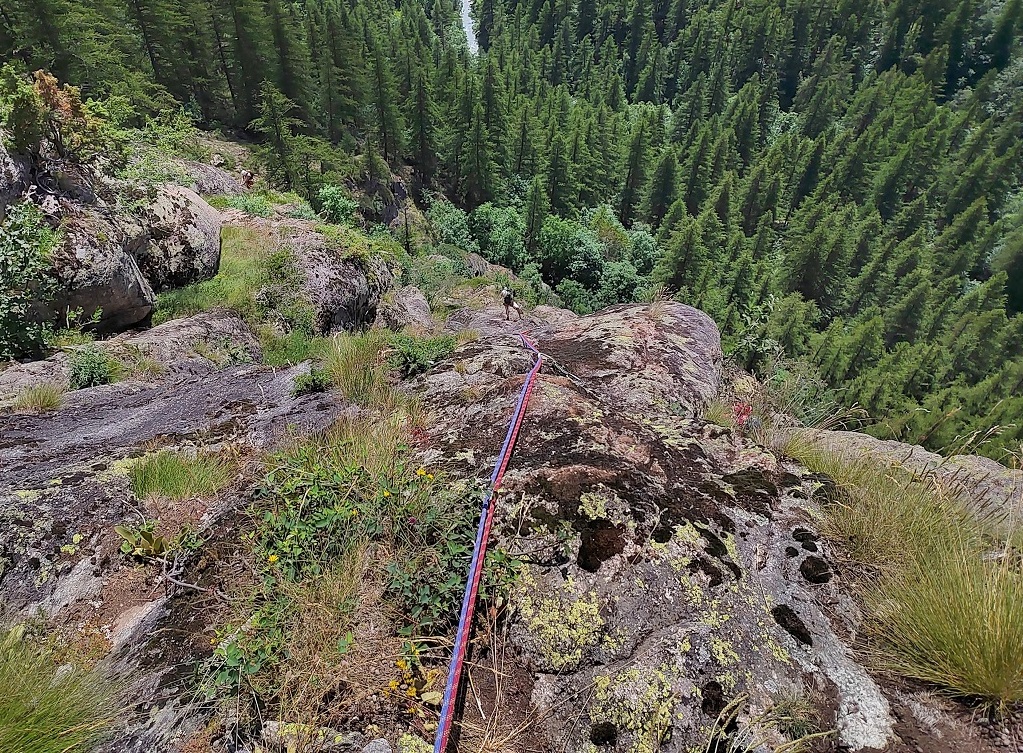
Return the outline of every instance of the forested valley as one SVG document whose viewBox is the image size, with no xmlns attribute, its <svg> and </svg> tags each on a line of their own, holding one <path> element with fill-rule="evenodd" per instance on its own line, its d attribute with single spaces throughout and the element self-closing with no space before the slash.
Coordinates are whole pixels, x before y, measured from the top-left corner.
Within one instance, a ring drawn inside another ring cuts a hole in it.
<svg viewBox="0 0 1023 753">
<path fill-rule="evenodd" d="M 43 69 L 77 87 L 103 117 L 127 125 L 186 115 L 199 126 L 259 141 L 267 182 L 317 201 L 321 186 L 348 182 L 375 186 L 390 170 L 403 177 L 441 230 L 441 244 L 477 251 L 529 279 L 543 279 L 576 312 L 666 295 L 709 312 L 722 328 L 726 355 L 769 380 L 778 370 L 807 369 L 831 388 L 839 404 L 863 406 L 874 435 L 948 449 L 983 437 L 982 452 L 997 456 L 1023 440 L 1023 8 L 1022 0 L 720 0 L 633 0 L 624 7 L 611 2 L 477 0 L 472 8 L 480 50 L 470 52 L 454 0 L 4 0 L 0 6 L 0 54 L 13 72 Z"/>
</svg>

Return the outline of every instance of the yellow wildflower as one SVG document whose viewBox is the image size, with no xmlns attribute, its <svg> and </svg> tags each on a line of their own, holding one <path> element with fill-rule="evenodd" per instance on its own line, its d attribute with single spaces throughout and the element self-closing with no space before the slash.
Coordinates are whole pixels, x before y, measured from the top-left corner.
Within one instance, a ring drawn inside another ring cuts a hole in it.
<svg viewBox="0 0 1023 753">
<path fill-rule="evenodd" d="M 434 474 L 430 473 L 428 473 L 427 472 L 426 477 L 429 480 L 433 480 L 434 478 Z"/>
<path fill-rule="evenodd" d="M 427 475 L 427 473 L 425 469 L 421 467 L 416 471 L 417 476 L 421 477 Z"/>
<path fill-rule="evenodd" d="M 382 496 L 386 498 L 387 497 L 391 496 L 391 495 L 390 491 L 385 489 L 382 494 Z"/>
<path fill-rule="evenodd" d="M 276 554 L 270 554 L 268 557 L 268 562 L 271 564 L 275 563 L 279 560 L 279 556 Z"/>
</svg>

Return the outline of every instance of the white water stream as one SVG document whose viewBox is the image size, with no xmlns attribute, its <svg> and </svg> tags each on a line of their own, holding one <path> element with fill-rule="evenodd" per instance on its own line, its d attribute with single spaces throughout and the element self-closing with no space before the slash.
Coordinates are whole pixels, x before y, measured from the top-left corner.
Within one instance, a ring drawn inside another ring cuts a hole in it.
<svg viewBox="0 0 1023 753">
<path fill-rule="evenodd" d="M 461 0 L 461 20 L 467 39 L 469 50 L 473 53 L 478 52 L 478 43 L 476 37 L 473 21 L 470 15 L 470 0 Z"/>
</svg>

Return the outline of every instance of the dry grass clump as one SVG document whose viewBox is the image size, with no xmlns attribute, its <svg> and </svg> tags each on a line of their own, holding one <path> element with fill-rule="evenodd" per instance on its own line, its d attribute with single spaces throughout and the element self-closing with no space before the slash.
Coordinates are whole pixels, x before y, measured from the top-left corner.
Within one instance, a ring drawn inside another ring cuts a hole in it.
<svg viewBox="0 0 1023 753">
<path fill-rule="evenodd" d="M 138 499 L 161 499 L 180 500 L 200 496 L 213 495 L 230 481 L 233 465 L 229 460 L 215 453 L 200 452 L 193 455 L 169 450 L 164 450 L 142 457 L 131 465 L 128 474 L 132 491 Z"/>
<path fill-rule="evenodd" d="M 1023 700 L 1023 577 L 1018 559 L 1003 553 L 993 556 L 967 541 L 949 541 L 946 549 L 934 549 L 902 573 L 883 578 L 870 599 L 883 647 L 877 659 L 883 668 L 948 688 L 960 695 L 974 697 L 1004 709 Z"/>
<path fill-rule="evenodd" d="M 15 410 L 42 412 L 57 410 L 63 405 L 65 390 L 61 385 L 53 383 L 41 383 L 24 389 L 18 395 L 13 404 Z"/>
<path fill-rule="evenodd" d="M 851 460 L 818 445 L 804 434 L 793 444 L 794 454 L 806 467 L 835 479 L 837 491 L 825 495 L 820 508 L 823 531 L 840 544 L 850 558 L 869 567 L 864 596 L 874 627 L 873 653 L 879 667 L 943 687 L 955 695 L 980 699 L 985 704 L 1004 709 L 1023 701 L 1023 576 L 1019 553 L 1010 543 L 1017 537 L 1013 531 L 1003 538 L 1004 522 L 984 519 L 969 511 L 962 501 L 934 481 L 915 477 L 906 471 L 870 457 Z"/>
</svg>

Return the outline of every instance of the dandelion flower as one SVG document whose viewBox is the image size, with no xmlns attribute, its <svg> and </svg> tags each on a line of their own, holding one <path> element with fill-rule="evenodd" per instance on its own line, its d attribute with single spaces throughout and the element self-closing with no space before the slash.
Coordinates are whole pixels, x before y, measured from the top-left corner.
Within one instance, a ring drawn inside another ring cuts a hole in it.
<svg viewBox="0 0 1023 753">
<path fill-rule="evenodd" d="M 268 562 L 271 564 L 275 563 L 279 560 L 279 556 L 276 554 L 270 554 L 268 557 Z"/>
<path fill-rule="evenodd" d="M 385 489 L 382 494 L 382 496 L 386 498 L 390 496 L 391 496 L 391 494 L 389 490 Z"/>
<path fill-rule="evenodd" d="M 416 471 L 416 475 L 422 477 L 422 476 L 426 476 L 427 474 L 426 470 L 421 467 Z"/>
</svg>

